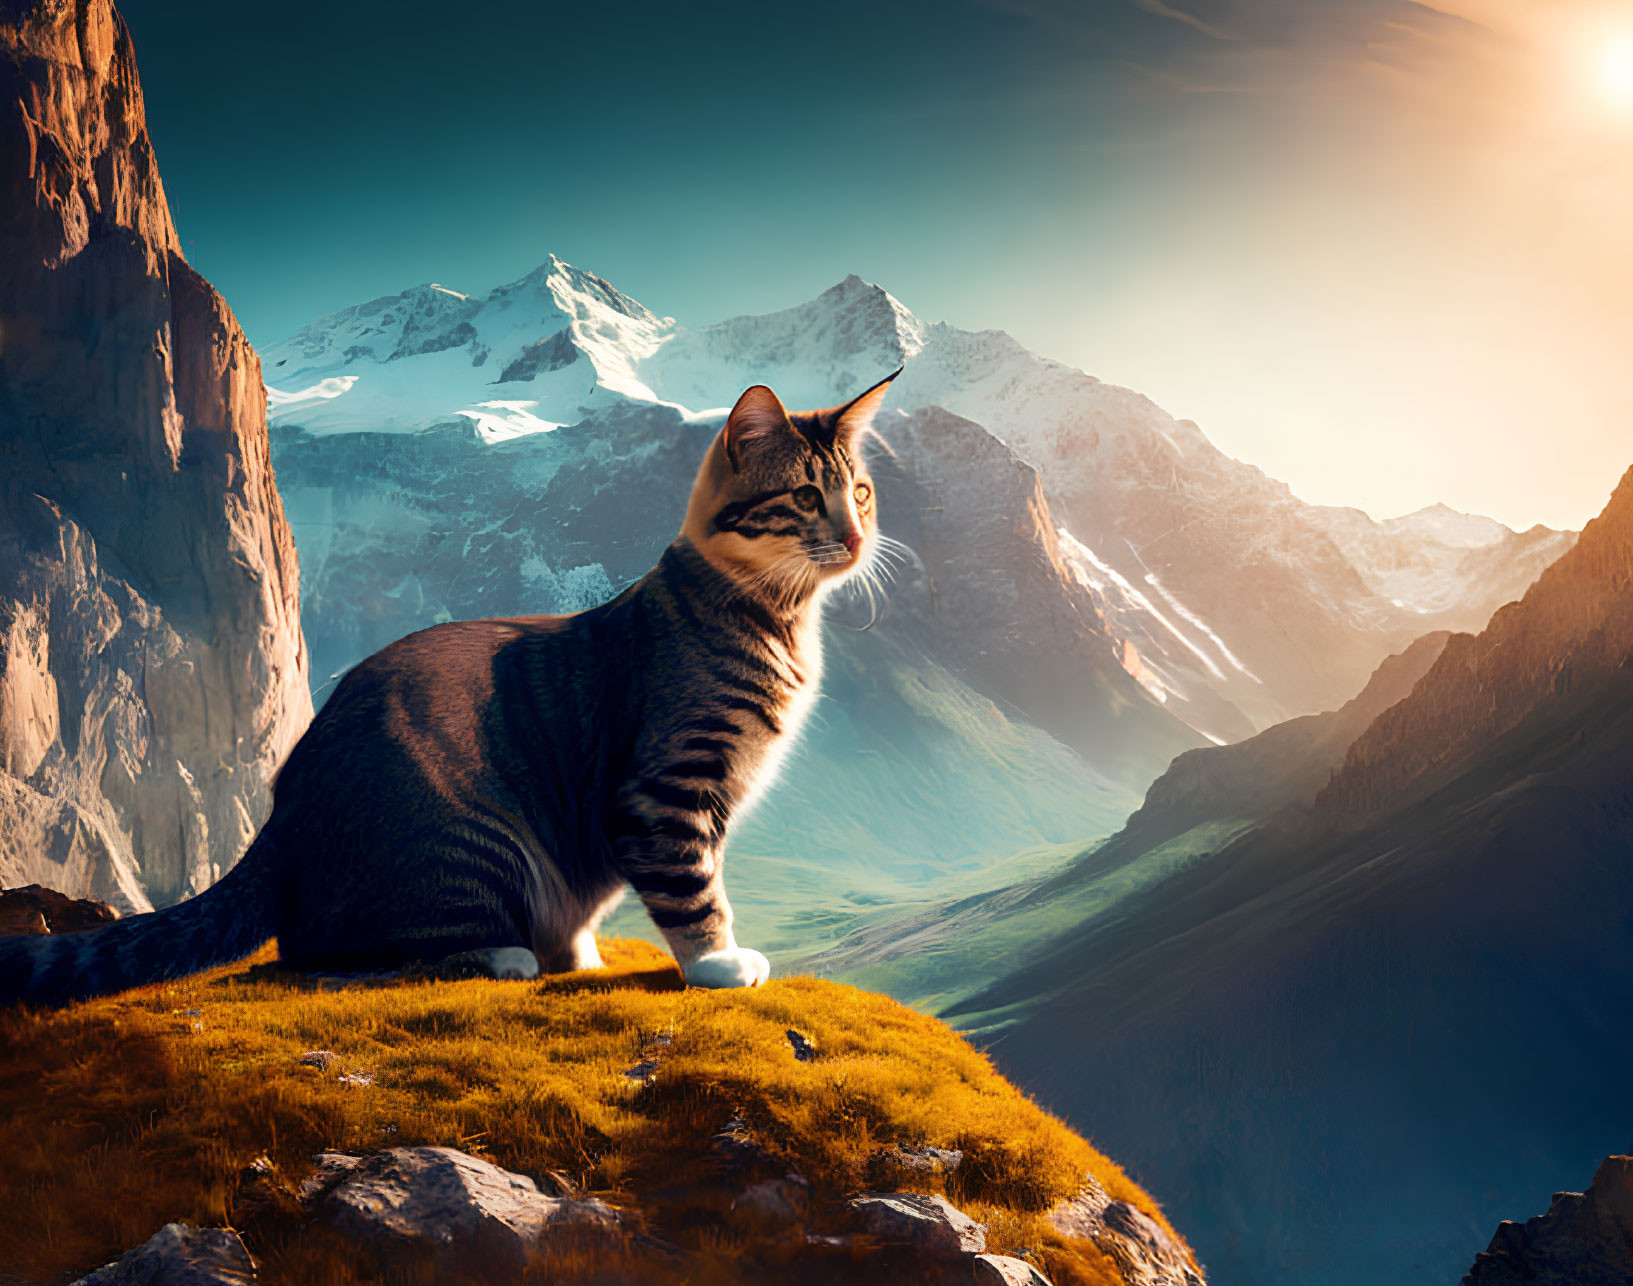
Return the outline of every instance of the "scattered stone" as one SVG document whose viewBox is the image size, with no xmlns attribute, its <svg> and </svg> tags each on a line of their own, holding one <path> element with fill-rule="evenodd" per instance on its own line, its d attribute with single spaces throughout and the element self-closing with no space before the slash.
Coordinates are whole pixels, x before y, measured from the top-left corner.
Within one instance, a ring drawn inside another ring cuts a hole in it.
<svg viewBox="0 0 1633 1286">
<path fill-rule="evenodd" d="M 1487 1250 L 1477 1255 L 1469 1273 L 1462 1280 L 1462 1286 L 1621 1286 L 1633 1280 L 1633 1156 L 1611 1156 L 1601 1164 L 1587 1193 L 1555 1193 L 1548 1211 L 1523 1223 L 1507 1221 L 1500 1224 Z"/>
<path fill-rule="evenodd" d="M 818 1056 L 817 1046 L 797 1030 L 789 1029 L 786 1033 L 797 1061 L 805 1062 L 814 1061 Z"/>
<path fill-rule="evenodd" d="M 982 1253 L 985 1249 L 985 1229 L 939 1195 L 911 1193 L 870 1193 L 851 1199 L 849 1206 L 870 1234 L 887 1243 L 904 1243 L 929 1253 L 947 1255 Z"/>
<path fill-rule="evenodd" d="M 659 1066 L 655 1060 L 645 1059 L 623 1073 L 624 1076 L 643 1085 L 652 1083 L 656 1078 Z"/>
<path fill-rule="evenodd" d="M 224 1228 L 199 1228 L 180 1223 L 170 1223 L 144 1243 L 117 1260 L 81 1278 L 73 1286 L 251 1286 L 256 1280 L 256 1266 L 236 1231 Z"/>
<path fill-rule="evenodd" d="M 809 1185 L 803 1177 L 790 1171 L 785 1177 L 759 1182 L 748 1187 L 732 1203 L 732 1211 L 743 1211 L 773 1221 L 791 1221 L 803 1214 L 809 1194 Z"/>
<path fill-rule="evenodd" d="M 961 1150 L 897 1144 L 889 1148 L 879 1149 L 870 1155 L 870 1165 L 883 1173 L 900 1170 L 929 1174 L 946 1174 L 956 1170 L 962 1162 L 964 1154 Z"/>
<path fill-rule="evenodd" d="M 1052 1286 L 1050 1280 L 1032 1264 L 1015 1257 L 986 1254 L 979 1254 L 973 1258 L 973 1279 L 977 1286 Z"/>
<path fill-rule="evenodd" d="M 41 935 L 80 932 L 100 927 L 119 918 L 118 912 L 108 903 L 94 899 L 76 899 L 37 883 L 0 891 L 0 935 L 13 934 Z"/>
<path fill-rule="evenodd" d="M 806 1233 L 805 1240 L 806 1245 L 839 1248 L 844 1248 L 850 1246 L 854 1240 L 850 1237 L 841 1235 Z"/>
<path fill-rule="evenodd" d="M 338 1083 L 355 1086 L 372 1086 L 375 1082 L 374 1074 L 370 1072 L 344 1072 L 337 1077 Z"/>
<path fill-rule="evenodd" d="M 330 1164 L 339 1174 L 313 1203 L 317 1221 L 389 1258 L 428 1258 L 443 1272 L 519 1274 L 534 1257 L 567 1247 L 607 1249 L 624 1244 L 622 1216 L 600 1200 L 555 1198 L 542 1194 L 533 1180 L 454 1149 L 442 1147 L 399 1148 Z"/>
<path fill-rule="evenodd" d="M 1203 1278 L 1188 1250 L 1159 1224 L 1130 1203 L 1112 1200 L 1104 1188 L 1090 1176 L 1084 1189 L 1075 1197 L 1061 1201 L 1047 1214 L 1048 1221 L 1063 1235 L 1089 1239 L 1117 1264 L 1128 1286 L 1204 1286 Z"/>
<path fill-rule="evenodd" d="M 341 1060 L 339 1055 L 329 1050 L 314 1050 L 303 1054 L 300 1059 L 300 1065 L 305 1066 L 312 1066 L 326 1071 L 338 1064 Z"/>
<path fill-rule="evenodd" d="M 720 1131 L 710 1139 L 710 1150 L 723 1162 L 728 1173 L 737 1173 L 765 1159 L 765 1151 L 754 1137 L 746 1120 L 740 1117 L 734 1117 L 726 1122 Z"/>
</svg>

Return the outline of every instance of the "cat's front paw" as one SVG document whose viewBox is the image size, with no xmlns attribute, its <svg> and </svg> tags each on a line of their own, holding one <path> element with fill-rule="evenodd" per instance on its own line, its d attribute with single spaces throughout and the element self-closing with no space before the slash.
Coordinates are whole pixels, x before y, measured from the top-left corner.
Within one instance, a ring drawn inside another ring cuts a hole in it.
<svg viewBox="0 0 1633 1286">
<path fill-rule="evenodd" d="M 764 954 L 751 949 L 736 947 L 710 953 L 699 957 L 683 967 L 683 975 L 688 985 L 709 988 L 754 987 L 766 982 L 771 968 Z"/>
</svg>

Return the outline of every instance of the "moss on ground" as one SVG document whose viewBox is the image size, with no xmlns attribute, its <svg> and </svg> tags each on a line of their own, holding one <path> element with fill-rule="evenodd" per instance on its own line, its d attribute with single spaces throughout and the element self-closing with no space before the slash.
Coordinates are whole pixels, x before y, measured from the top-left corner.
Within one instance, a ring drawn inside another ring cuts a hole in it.
<svg viewBox="0 0 1633 1286">
<path fill-rule="evenodd" d="M 561 1171 L 586 1192 L 643 1212 L 650 1233 L 697 1253 L 687 1271 L 668 1270 L 667 1280 L 734 1281 L 739 1264 L 798 1258 L 788 1232 L 733 1219 L 710 1139 L 732 1115 L 812 1182 L 812 1228 L 843 1231 L 842 1199 L 869 1186 L 871 1153 L 896 1142 L 963 1149 L 966 1161 L 951 1175 L 918 1178 L 988 1225 L 991 1251 L 1031 1248 L 1058 1284 L 1119 1282 L 1115 1269 L 1090 1244 L 1059 1238 L 1040 1215 L 1090 1173 L 1113 1194 L 1161 1219 L 1153 1203 L 1114 1164 L 1004 1081 L 984 1056 L 940 1022 L 878 995 L 806 977 L 779 979 L 753 991 L 687 991 L 669 957 L 646 942 L 604 941 L 607 969 L 523 982 L 394 980 L 338 986 L 278 971 L 272 946 L 235 965 L 52 1013 L 0 1012 L 0 1209 L 0 1265 L 45 1282 L 104 1263 L 173 1220 L 242 1226 L 268 1283 L 372 1280 L 356 1263 L 343 1265 L 293 1223 L 257 1224 L 235 1208 L 239 1172 L 261 1155 L 294 1180 L 309 1171 L 313 1153 L 423 1144 L 455 1146 L 527 1175 Z M 785 1033 L 793 1027 L 815 1043 L 819 1057 L 798 1062 Z M 326 1069 L 300 1063 L 309 1050 L 333 1050 L 340 1062 Z M 660 1065 L 646 1085 L 624 1074 L 648 1055 Z"/>
</svg>

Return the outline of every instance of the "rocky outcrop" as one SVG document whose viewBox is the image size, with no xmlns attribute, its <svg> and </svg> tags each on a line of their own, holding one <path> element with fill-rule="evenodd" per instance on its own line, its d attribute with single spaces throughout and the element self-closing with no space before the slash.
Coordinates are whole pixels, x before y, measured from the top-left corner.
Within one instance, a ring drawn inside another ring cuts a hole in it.
<svg viewBox="0 0 1633 1286">
<path fill-rule="evenodd" d="M 109 0 L 13 4 L 0 28 L 0 630 L 0 882 L 39 882 L 137 911 L 200 891 L 234 862 L 266 811 L 272 772 L 310 715 L 294 546 L 273 481 L 259 363 L 227 305 L 183 259 L 150 144 L 129 35 Z"/>
<path fill-rule="evenodd" d="M 973 1279 L 977 1286 L 1052 1286 L 1048 1278 L 1027 1261 L 1009 1256 L 983 1254 L 972 1257 Z"/>
<path fill-rule="evenodd" d="M 1575 546 L 1547 569 L 1520 601 L 1498 610 L 1482 634 L 1453 636 L 1436 664 L 1408 699 L 1384 713 L 1351 748 L 1342 767 L 1318 799 L 1318 806 L 1342 811 L 1371 811 L 1419 793 L 1446 779 L 1467 757 L 1518 725 L 1543 704 L 1609 676 L 1633 660 L 1633 472 L 1627 472 L 1601 514 L 1586 526 Z"/>
<path fill-rule="evenodd" d="M 329 1154 L 318 1156 L 318 1177 L 308 1182 L 306 1193 L 316 1221 L 386 1261 L 425 1260 L 442 1273 L 513 1275 L 550 1253 L 622 1246 L 625 1236 L 621 1215 L 600 1200 L 545 1196 L 531 1179 L 454 1149 L 443 1147 L 394 1148 L 365 1157 Z"/>
<path fill-rule="evenodd" d="M 73 1286 L 252 1286 L 257 1279 L 254 1262 L 237 1233 L 228 1228 L 200 1228 L 173 1222 L 118 1260 L 79 1279 Z"/>
<path fill-rule="evenodd" d="M 1090 1179 L 1083 1191 L 1070 1200 L 1060 1202 L 1049 1212 L 1049 1223 L 1066 1236 L 1089 1239 L 1116 1264 L 1128 1286 L 1202 1286 L 1203 1278 L 1188 1250 L 1159 1223 L 1130 1203 L 1114 1200 L 1099 1184 Z"/>
<path fill-rule="evenodd" d="M 29 885 L 21 888 L 0 890 L 0 934 L 20 933 L 37 934 L 80 932 L 100 927 L 118 918 L 118 912 L 107 903 L 91 899 L 75 899 L 40 885 Z"/>
<path fill-rule="evenodd" d="M 983 1253 L 987 1246 L 985 1229 L 938 1194 L 896 1193 L 867 1193 L 852 1199 L 848 1205 L 861 1225 L 870 1235 L 887 1244 L 900 1244 L 929 1255 L 956 1256 Z"/>
<path fill-rule="evenodd" d="M 1487 1250 L 1479 1254 L 1461 1286 L 1621 1286 L 1633 1280 L 1633 1156 L 1611 1156 L 1601 1164 L 1587 1193 L 1555 1193 L 1548 1212 L 1523 1223 L 1505 1221 L 1500 1225 Z"/>
</svg>

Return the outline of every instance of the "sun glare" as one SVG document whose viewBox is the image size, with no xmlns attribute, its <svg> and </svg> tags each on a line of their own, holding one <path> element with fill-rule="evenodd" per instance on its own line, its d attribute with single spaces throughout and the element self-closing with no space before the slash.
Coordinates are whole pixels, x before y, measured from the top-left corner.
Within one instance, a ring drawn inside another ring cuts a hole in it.
<svg viewBox="0 0 1633 1286">
<path fill-rule="evenodd" d="M 1613 41 L 1603 52 L 1601 66 L 1601 82 L 1607 97 L 1615 106 L 1633 111 L 1633 35 Z"/>
</svg>

